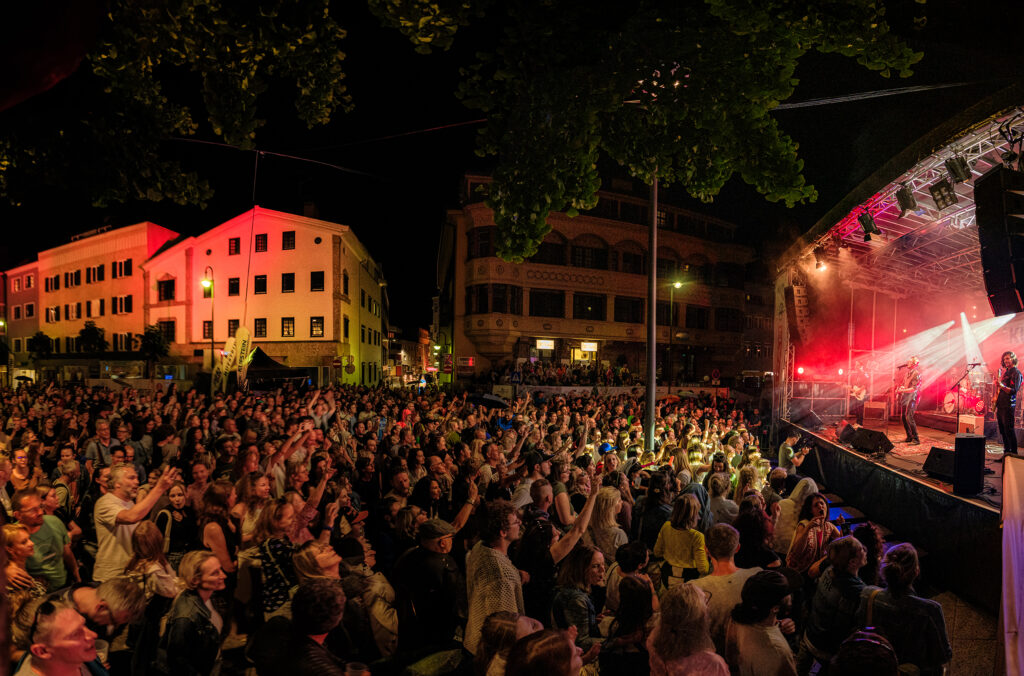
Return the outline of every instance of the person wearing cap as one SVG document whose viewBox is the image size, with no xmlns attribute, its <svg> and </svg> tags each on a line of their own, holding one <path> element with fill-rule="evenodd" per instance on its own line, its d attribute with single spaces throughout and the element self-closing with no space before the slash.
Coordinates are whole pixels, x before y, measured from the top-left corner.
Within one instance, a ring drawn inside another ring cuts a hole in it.
<svg viewBox="0 0 1024 676">
<path fill-rule="evenodd" d="M 524 467 L 526 471 L 526 475 L 513 493 L 511 503 L 518 510 L 531 503 L 530 488 L 533 482 L 547 476 L 550 472 L 550 461 L 538 452 L 532 451 L 524 455 Z"/>
<path fill-rule="evenodd" d="M 399 652 L 412 655 L 443 650 L 452 644 L 455 630 L 458 625 L 457 596 L 461 581 L 457 563 L 450 554 L 456 529 L 443 519 L 430 519 L 420 525 L 418 533 L 419 545 L 403 554 L 396 563 L 393 576 L 397 597 L 396 605 L 399 613 Z"/>
<path fill-rule="evenodd" d="M 779 627 L 778 617 L 789 607 L 791 588 L 787 578 L 777 571 L 762 571 L 753 575 L 744 583 L 741 593 L 741 602 L 732 610 L 731 619 L 726 628 L 725 647 L 725 656 L 733 674 L 740 676 L 756 676 L 760 674 L 771 674 L 779 676 L 797 676 L 796 665 L 794 656 Z"/>
</svg>

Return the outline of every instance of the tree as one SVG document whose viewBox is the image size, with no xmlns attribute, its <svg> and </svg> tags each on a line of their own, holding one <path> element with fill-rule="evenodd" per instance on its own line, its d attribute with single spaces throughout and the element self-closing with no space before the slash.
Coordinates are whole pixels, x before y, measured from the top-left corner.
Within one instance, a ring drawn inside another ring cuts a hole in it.
<svg viewBox="0 0 1024 676">
<path fill-rule="evenodd" d="M 597 168 L 600 157 L 609 156 L 633 176 L 649 183 L 656 177 L 663 186 L 678 182 L 693 196 L 709 202 L 735 173 L 769 199 L 790 205 L 816 199 L 816 190 L 805 182 L 796 144 L 769 114 L 794 92 L 796 64 L 808 50 L 839 53 L 884 76 L 909 76 L 911 66 L 921 58 L 890 31 L 883 4 L 872 0 L 839 0 L 827 3 L 794 2 L 790 0 L 707 0 L 703 2 L 590 0 L 512 0 L 492 7 L 488 20 L 504 7 L 497 46 L 466 70 L 458 92 L 466 106 L 485 112 L 488 120 L 478 136 L 478 155 L 495 155 L 498 163 L 486 197 L 498 227 L 498 256 L 518 262 L 534 254 L 550 227 L 547 222 L 550 211 L 564 211 L 571 216 L 596 206 L 601 179 Z M 370 0 L 371 7 L 386 23 L 404 32 L 421 52 L 451 46 L 456 32 L 491 2 L 459 0 Z"/>
<path fill-rule="evenodd" d="M 204 133 L 240 148 L 254 148 L 257 130 L 264 124 L 259 106 L 270 97 L 276 105 L 291 93 L 298 118 L 309 127 L 326 124 L 338 109 L 347 110 L 351 104 L 343 79 L 341 42 L 346 33 L 329 12 L 329 0 L 257 0 L 223 3 L 212 0 L 175 0 L 159 3 L 111 0 L 98 39 L 80 70 L 45 95 L 5 112 L 0 144 L 0 196 L 17 205 L 39 184 L 72 186 L 95 206 L 131 200 L 172 201 L 178 204 L 203 204 L 213 195 L 209 183 L 196 172 L 186 171 L 180 162 L 160 152 L 168 139 Z"/>
<path fill-rule="evenodd" d="M 45 359 L 51 356 L 53 352 L 53 342 L 51 338 L 42 331 L 37 331 L 34 335 L 27 339 L 26 345 L 32 359 L 37 365 L 40 360 Z"/>
<path fill-rule="evenodd" d="M 163 332 L 157 325 L 150 325 L 145 327 L 143 334 L 138 334 L 138 348 L 146 361 L 148 378 L 152 378 L 152 367 L 153 363 L 158 361 L 169 353 L 169 345 Z"/>
<path fill-rule="evenodd" d="M 95 322 L 91 321 L 86 321 L 83 327 L 79 332 L 78 337 L 78 345 L 79 351 L 88 354 L 99 354 L 105 352 L 108 348 L 109 344 L 105 337 L 105 330 L 96 326 Z"/>
</svg>

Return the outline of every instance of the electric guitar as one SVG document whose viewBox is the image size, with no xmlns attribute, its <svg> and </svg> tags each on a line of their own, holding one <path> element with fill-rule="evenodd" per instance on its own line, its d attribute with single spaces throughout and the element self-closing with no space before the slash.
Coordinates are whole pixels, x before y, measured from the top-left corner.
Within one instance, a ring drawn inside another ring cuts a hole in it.
<svg viewBox="0 0 1024 676">
<path fill-rule="evenodd" d="M 991 403 L 991 409 L 995 410 L 997 403 L 998 397 L 1001 390 L 1000 385 L 1003 374 L 1003 369 L 999 367 L 997 377 L 994 378 L 993 383 L 994 387 L 994 391 Z"/>
<path fill-rule="evenodd" d="M 850 396 L 859 402 L 861 402 L 865 400 L 867 393 L 866 387 L 855 386 L 851 386 L 849 390 Z"/>
</svg>

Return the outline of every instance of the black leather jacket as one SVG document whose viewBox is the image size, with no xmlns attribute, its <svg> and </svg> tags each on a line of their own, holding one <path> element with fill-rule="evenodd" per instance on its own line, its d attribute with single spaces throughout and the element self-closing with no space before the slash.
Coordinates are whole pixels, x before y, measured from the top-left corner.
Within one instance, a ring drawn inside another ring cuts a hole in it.
<svg viewBox="0 0 1024 676">
<path fill-rule="evenodd" d="M 208 676 L 218 664 L 222 636 L 212 622 L 210 612 L 196 591 L 186 590 L 176 598 L 167 617 L 164 630 L 160 638 L 155 669 L 159 673 L 190 676 Z"/>
</svg>

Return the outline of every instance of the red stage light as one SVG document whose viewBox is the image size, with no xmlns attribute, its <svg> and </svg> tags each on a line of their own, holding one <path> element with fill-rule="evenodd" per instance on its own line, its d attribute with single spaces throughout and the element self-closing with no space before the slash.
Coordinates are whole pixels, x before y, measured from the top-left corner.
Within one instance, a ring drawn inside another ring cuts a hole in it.
<svg viewBox="0 0 1024 676">
<path fill-rule="evenodd" d="M 838 370 L 838 375 L 842 376 L 844 373 L 844 369 L 840 368 Z"/>
<path fill-rule="evenodd" d="M 805 371 L 804 366 L 803 368 L 802 366 L 797 368 L 797 372 L 799 375 L 803 375 Z"/>
</svg>

